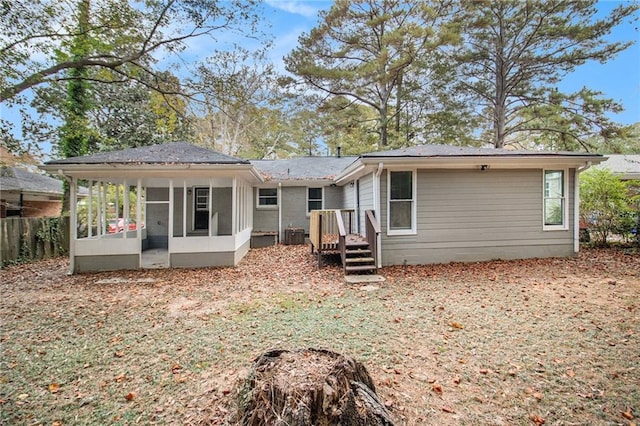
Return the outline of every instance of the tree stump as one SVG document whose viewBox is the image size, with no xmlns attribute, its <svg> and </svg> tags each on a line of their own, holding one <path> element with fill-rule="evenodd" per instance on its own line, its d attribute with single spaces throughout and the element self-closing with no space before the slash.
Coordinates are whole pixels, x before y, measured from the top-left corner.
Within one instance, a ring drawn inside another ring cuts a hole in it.
<svg viewBox="0 0 640 426">
<path fill-rule="evenodd" d="M 238 397 L 237 423 L 246 426 L 286 425 L 295 426 L 363 425 L 372 426 L 393 426 L 393 421 L 389 413 L 376 394 L 373 382 L 365 367 L 353 359 L 327 350 L 308 349 L 295 351 L 273 350 L 265 353 L 255 360 L 251 371 Z"/>
</svg>

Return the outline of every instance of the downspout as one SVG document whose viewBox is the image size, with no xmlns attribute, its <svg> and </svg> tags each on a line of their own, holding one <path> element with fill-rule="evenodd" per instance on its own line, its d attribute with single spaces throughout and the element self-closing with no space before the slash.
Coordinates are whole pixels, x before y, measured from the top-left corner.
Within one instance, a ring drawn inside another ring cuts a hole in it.
<svg viewBox="0 0 640 426">
<path fill-rule="evenodd" d="M 579 212 L 580 193 L 579 188 L 579 176 L 582 172 L 587 170 L 592 166 L 592 162 L 588 161 L 584 166 L 576 168 L 574 176 L 574 233 L 573 237 L 574 247 L 574 252 L 576 255 L 579 251 L 580 223 Z"/>
<path fill-rule="evenodd" d="M 277 199 L 278 207 L 278 244 L 282 242 L 283 238 L 282 231 L 282 193 L 281 195 L 282 188 L 282 184 L 283 183 L 279 182 L 277 191 L 278 201 Z"/>
<path fill-rule="evenodd" d="M 70 211 L 69 234 L 69 266 L 68 275 L 73 275 L 75 272 L 75 243 L 77 236 L 77 197 L 76 192 L 77 188 L 75 180 L 65 175 L 62 170 L 58 170 L 58 174 L 69 184 L 70 192 Z M 89 222 L 88 227 L 92 226 Z"/>
<path fill-rule="evenodd" d="M 380 224 L 381 218 L 381 211 L 380 188 L 381 190 L 380 182 L 380 178 L 383 168 L 383 163 L 379 162 L 375 175 L 374 180 L 374 206 L 376 213 L 376 218 Z M 381 260 L 382 253 L 381 246 L 381 233 L 377 237 L 377 241 L 376 245 L 377 249 L 376 257 L 376 261 L 378 268 L 382 267 Z"/>
</svg>

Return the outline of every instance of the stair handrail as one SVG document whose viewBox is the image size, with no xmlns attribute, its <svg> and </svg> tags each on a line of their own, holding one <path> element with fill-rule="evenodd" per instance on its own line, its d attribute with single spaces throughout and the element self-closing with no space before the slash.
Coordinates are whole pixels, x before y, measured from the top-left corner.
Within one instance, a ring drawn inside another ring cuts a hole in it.
<svg viewBox="0 0 640 426">
<path fill-rule="evenodd" d="M 343 272 L 346 267 L 346 237 L 347 235 L 341 211 L 339 209 L 334 211 L 336 221 L 338 228 L 338 247 L 340 252 L 341 260 L 343 267 Z"/>
<path fill-rule="evenodd" d="M 378 264 L 377 245 L 378 237 L 381 232 L 380 226 L 375 216 L 375 212 L 372 210 L 365 210 L 365 222 L 366 238 L 373 257 L 375 261 L 375 265 L 377 270 Z"/>
</svg>

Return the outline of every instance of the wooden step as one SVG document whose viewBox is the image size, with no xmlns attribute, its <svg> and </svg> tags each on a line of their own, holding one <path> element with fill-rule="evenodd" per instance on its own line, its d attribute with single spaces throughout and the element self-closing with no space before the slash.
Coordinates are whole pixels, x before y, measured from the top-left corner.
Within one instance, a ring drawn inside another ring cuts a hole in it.
<svg viewBox="0 0 640 426">
<path fill-rule="evenodd" d="M 345 267 L 345 271 L 346 273 L 353 272 L 357 272 L 374 271 L 377 269 L 375 265 L 351 265 Z"/>
<path fill-rule="evenodd" d="M 372 253 L 372 251 L 368 249 L 354 249 L 352 250 L 348 249 L 344 252 L 347 256 L 352 255 L 369 255 L 369 257 Z"/>
<path fill-rule="evenodd" d="M 364 241 L 354 241 L 346 243 L 346 247 L 347 249 L 354 248 L 368 248 L 369 246 L 368 242 Z"/>
<path fill-rule="evenodd" d="M 372 257 L 353 257 L 351 258 L 346 258 L 345 261 L 347 264 L 352 263 L 363 263 L 365 262 L 370 263 L 374 263 L 375 259 Z"/>
</svg>

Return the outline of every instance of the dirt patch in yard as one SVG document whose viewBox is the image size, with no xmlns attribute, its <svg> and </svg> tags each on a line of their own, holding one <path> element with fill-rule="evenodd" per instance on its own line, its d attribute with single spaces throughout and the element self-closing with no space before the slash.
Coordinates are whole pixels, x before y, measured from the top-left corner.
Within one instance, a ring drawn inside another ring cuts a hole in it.
<svg viewBox="0 0 640 426">
<path fill-rule="evenodd" d="M 254 358 L 269 349 L 323 348 L 351 356 L 366 365 L 381 398 L 399 424 L 633 424 L 640 415 L 640 254 L 628 250 L 585 250 L 576 258 L 383 268 L 381 272 L 388 280 L 373 286 L 345 284 L 340 267 L 328 266 L 318 271 L 308 246 L 278 246 L 251 251 L 238 267 L 191 270 L 166 269 L 66 276 L 67 261 L 54 260 L 0 270 L 0 424 L 25 424 L 221 424 L 228 415 L 232 401 Z"/>
</svg>

